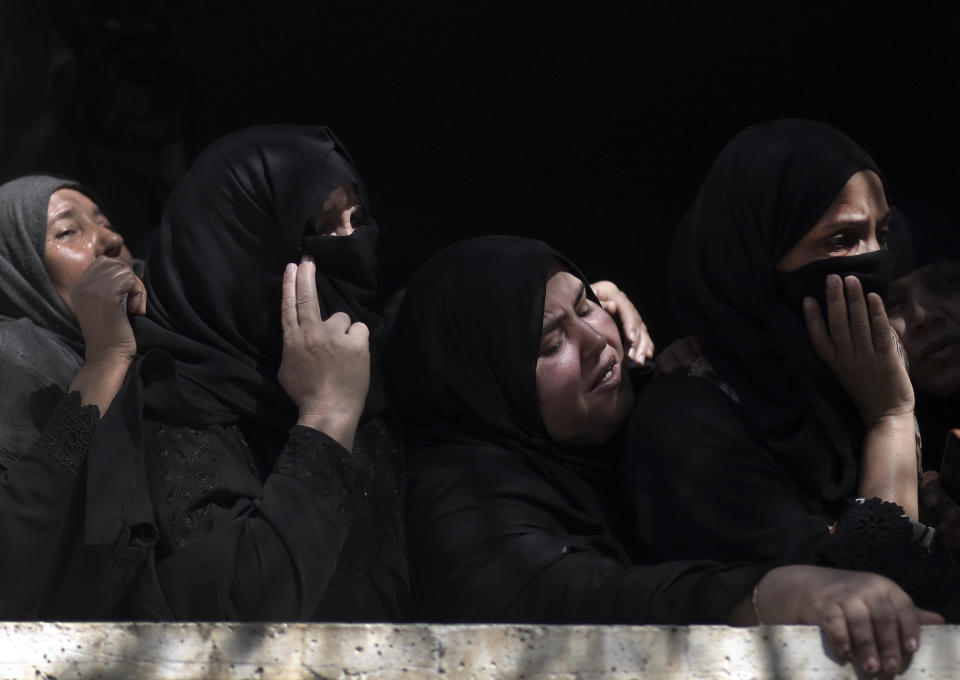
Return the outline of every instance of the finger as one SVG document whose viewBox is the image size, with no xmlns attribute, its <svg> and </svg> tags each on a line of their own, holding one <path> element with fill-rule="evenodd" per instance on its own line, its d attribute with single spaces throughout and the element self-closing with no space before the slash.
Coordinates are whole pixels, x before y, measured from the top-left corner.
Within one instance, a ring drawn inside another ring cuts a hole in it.
<svg viewBox="0 0 960 680">
<path fill-rule="evenodd" d="M 299 325 L 298 320 L 296 294 L 298 266 L 293 263 L 288 263 L 285 268 L 282 279 L 281 302 L 281 325 L 285 335 L 297 329 Z"/>
<path fill-rule="evenodd" d="M 625 295 L 621 293 L 618 297 L 622 298 L 617 304 L 617 314 L 625 334 L 633 344 L 637 344 L 641 339 L 641 333 L 642 319 L 638 311 Z"/>
<path fill-rule="evenodd" d="M 146 314 L 146 304 L 147 292 L 145 286 L 140 278 L 133 274 L 131 283 L 127 298 L 127 311 L 128 313 L 142 316 Z"/>
<path fill-rule="evenodd" d="M 881 669 L 874 631 L 874 626 L 869 608 L 862 599 L 857 598 L 843 603 L 843 607 L 851 640 L 852 649 L 859 661 L 861 668 L 868 673 L 875 673 Z"/>
<path fill-rule="evenodd" d="M 321 319 L 316 287 L 316 265 L 309 259 L 304 261 L 297 269 L 296 276 L 296 307 L 299 324 L 319 323 Z"/>
<path fill-rule="evenodd" d="M 349 330 L 352 323 L 348 315 L 342 312 L 337 312 L 321 323 L 332 332 L 337 333 L 342 333 L 346 334 Z"/>
<path fill-rule="evenodd" d="M 935 612 L 921 609 L 917 609 L 918 623 L 920 626 L 933 625 L 945 625 L 945 620 L 943 616 Z M 919 647 L 920 641 L 918 637 L 917 642 Z"/>
<path fill-rule="evenodd" d="M 827 277 L 826 286 L 827 317 L 830 336 L 837 351 L 842 356 L 849 356 L 853 349 L 850 333 L 848 313 L 842 280 L 838 275 L 832 274 Z"/>
<path fill-rule="evenodd" d="M 869 356 L 874 354 L 874 346 L 871 331 L 871 325 L 867 310 L 867 306 L 861 283 L 856 276 L 846 276 L 843 281 L 848 314 L 850 331 L 853 348 L 856 353 Z"/>
<path fill-rule="evenodd" d="M 819 304 L 814 298 L 805 297 L 803 301 L 803 312 L 811 342 L 818 357 L 828 364 L 832 363 L 836 351 L 833 342 L 828 333 Z"/>
<path fill-rule="evenodd" d="M 902 657 L 901 651 L 902 639 L 899 625 L 900 617 L 891 600 L 895 590 L 889 596 L 885 594 L 872 600 L 869 606 L 873 623 L 874 637 L 877 646 L 878 658 L 884 671 L 889 674 L 894 674 L 900 669 Z M 911 601 L 908 609 L 913 609 Z"/>
<path fill-rule="evenodd" d="M 896 344 L 881 296 L 875 293 L 868 293 L 867 298 L 867 304 L 873 345 L 875 353 L 879 356 L 890 356 L 896 351 Z"/>
<path fill-rule="evenodd" d="M 852 649 L 846 616 L 841 606 L 836 603 L 832 603 L 824 617 L 822 628 L 829 641 L 832 648 L 839 659 L 844 660 L 850 657 Z"/>
<path fill-rule="evenodd" d="M 364 339 L 369 339 L 369 328 L 364 322 L 356 322 L 351 324 L 347 331 L 348 336 Z"/>
<path fill-rule="evenodd" d="M 902 589 L 896 588 L 890 593 L 889 598 L 897 616 L 900 638 L 899 642 L 902 648 L 906 653 L 911 654 L 919 648 L 919 641 L 920 611 L 915 607 L 910 597 Z"/>
</svg>

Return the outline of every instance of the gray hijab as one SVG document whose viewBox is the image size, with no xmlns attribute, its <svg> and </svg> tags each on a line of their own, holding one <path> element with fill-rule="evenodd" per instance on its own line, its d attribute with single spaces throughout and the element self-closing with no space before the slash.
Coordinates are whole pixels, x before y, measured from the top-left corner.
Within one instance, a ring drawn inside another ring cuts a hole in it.
<svg viewBox="0 0 960 680">
<path fill-rule="evenodd" d="M 53 387 L 65 389 L 82 363 L 83 338 L 78 325 L 55 289 L 46 271 L 44 259 L 49 197 L 60 188 L 72 188 L 90 196 L 88 189 L 71 180 L 49 176 L 35 175 L 15 179 L 0 186 L 0 469 L 7 467 L 18 458 L 38 436 L 58 393 Z"/>
</svg>

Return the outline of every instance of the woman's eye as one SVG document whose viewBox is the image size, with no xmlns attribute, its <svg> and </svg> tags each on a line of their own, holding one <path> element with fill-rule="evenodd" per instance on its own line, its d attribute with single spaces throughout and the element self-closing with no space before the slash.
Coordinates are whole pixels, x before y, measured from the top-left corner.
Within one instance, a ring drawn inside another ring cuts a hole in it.
<svg viewBox="0 0 960 680">
<path fill-rule="evenodd" d="M 855 234 L 847 232 L 841 232 L 831 237 L 828 241 L 828 245 L 833 252 L 852 249 L 856 246 L 859 241 L 859 237 Z"/>
<path fill-rule="evenodd" d="M 585 302 L 577 312 L 579 317 L 586 317 L 590 315 L 594 310 L 594 305 L 589 302 Z"/>
<path fill-rule="evenodd" d="M 72 228 L 66 228 L 57 232 L 55 239 L 63 239 L 68 237 L 76 233 L 76 230 Z"/>
<path fill-rule="evenodd" d="M 556 354 L 559 350 L 561 346 L 561 338 L 558 337 L 556 340 L 547 346 L 541 349 L 540 356 L 550 356 Z"/>
<path fill-rule="evenodd" d="M 884 300 L 884 304 L 885 310 L 888 316 L 898 315 L 902 302 L 900 298 L 888 298 Z"/>
</svg>

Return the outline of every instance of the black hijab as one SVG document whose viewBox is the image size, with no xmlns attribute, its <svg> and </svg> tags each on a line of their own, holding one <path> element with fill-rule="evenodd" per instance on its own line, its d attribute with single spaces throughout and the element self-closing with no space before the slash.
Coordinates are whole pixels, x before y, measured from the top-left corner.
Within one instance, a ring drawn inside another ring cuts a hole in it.
<svg viewBox="0 0 960 680">
<path fill-rule="evenodd" d="M 370 205 L 366 192 L 345 148 L 328 128 L 302 126 L 266 126 L 244 130 L 221 139 L 202 153 L 171 195 L 164 212 L 158 241 L 146 260 L 144 279 L 148 292 L 148 317 L 133 320 L 140 354 L 161 348 L 174 360 L 188 412 L 202 412 L 201 422 L 247 421 L 280 436 L 296 419 L 296 408 L 276 380 L 282 345 L 279 304 L 284 265 L 308 253 L 316 258 L 318 296 L 324 318 L 339 311 L 370 326 L 374 363 L 378 355 L 376 348 L 377 315 L 371 308 L 376 288 L 376 224 L 369 219 L 347 237 L 316 235 L 316 222 L 324 199 L 337 187 L 354 182 L 364 205 Z M 379 414 L 386 406 L 377 373 L 374 369 L 364 419 Z"/>
<path fill-rule="evenodd" d="M 591 466 L 585 449 L 560 446 L 550 439 L 538 408 L 536 377 L 547 277 L 552 268 L 559 267 L 585 281 L 588 298 L 597 301 L 587 281 L 575 265 L 541 241 L 507 236 L 474 237 L 434 255 L 412 278 L 391 335 L 388 365 L 396 406 L 408 427 L 408 438 L 416 448 L 440 444 L 479 443 L 517 451 L 546 466 Z"/>
<path fill-rule="evenodd" d="M 163 215 L 158 240 L 148 256 L 143 277 L 148 293 L 147 316 L 131 318 L 140 356 L 128 372 L 126 382 L 95 433 L 88 458 L 87 545 L 111 545 L 127 526 L 152 523 L 145 476 L 143 416 L 173 425 L 199 426 L 238 423 L 259 451 L 279 453 L 298 410 L 277 381 L 282 343 L 279 309 L 283 268 L 307 252 L 316 258 L 318 296 L 324 317 L 341 311 L 371 327 L 371 382 L 362 423 L 385 410 L 385 397 L 377 365 L 377 315 L 367 306 L 374 296 L 376 225 L 372 220 L 358 226 L 351 236 L 312 236 L 323 201 L 336 187 L 355 182 L 362 202 L 368 206 L 367 195 L 346 150 L 327 127 L 297 126 L 262 126 L 231 133 L 204 150 L 170 196 Z"/>
<path fill-rule="evenodd" d="M 492 236 L 468 240 L 436 254 L 412 278 L 389 340 L 388 369 L 396 406 L 408 427 L 408 461 L 407 534 L 412 573 L 420 591 L 421 605 L 430 616 L 464 605 L 457 613 L 441 613 L 441 618 L 481 620 L 502 615 L 526 587 L 524 573 L 536 574 L 558 558 L 561 544 L 572 550 L 596 550 L 626 567 L 632 562 L 611 524 L 627 515 L 611 511 L 616 477 L 612 460 L 620 445 L 612 442 L 600 448 L 562 446 L 550 440 L 539 411 L 536 387 L 536 370 L 548 273 L 557 265 L 587 282 L 571 262 L 540 241 L 504 236 Z M 473 572 L 467 603 L 443 602 L 452 569 L 456 573 Z M 476 521 L 452 522 L 446 519 L 471 506 L 479 515 Z M 528 530 L 503 542 L 502 531 L 524 526 Z"/>
<path fill-rule="evenodd" d="M 827 273 L 858 275 L 866 289 L 883 293 L 893 270 L 892 254 L 884 252 L 818 261 L 785 275 L 775 273 L 775 265 L 821 217 L 853 174 L 866 169 L 882 175 L 873 160 L 849 137 L 826 124 L 804 120 L 781 120 L 751 127 L 735 137 L 719 155 L 675 236 L 668 265 L 672 307 L 683 333 L 697 335 L 712 367 L 737 392 L 760 435 L 771 446 L 805 494 L 834 501 L 855 492 L 862 429 L 857 412 L 838 381 L 814 354 L 798 304 L 804 294 L 821 298 Z"/>
<path fill-rule="evenodd" d="M 951 195 L 914 197 L 898 203 L 898 211 L 906 226 L 903 235 L 890 248 L 898 253 L 896 277 L 904 276 L 924 267 L 945 262 L 960 262 L 960 230 L 955 225 L 956 219 L 951 216 L 950 205 L 953 199 Z M 917 391 L 917 413 L 923 444 L 924 468 L 938 470 L 941 463 L 944 441 L 949 429 L 960 425 L 960 394 L 942 395 L 925 394 Z"/>
</svg>

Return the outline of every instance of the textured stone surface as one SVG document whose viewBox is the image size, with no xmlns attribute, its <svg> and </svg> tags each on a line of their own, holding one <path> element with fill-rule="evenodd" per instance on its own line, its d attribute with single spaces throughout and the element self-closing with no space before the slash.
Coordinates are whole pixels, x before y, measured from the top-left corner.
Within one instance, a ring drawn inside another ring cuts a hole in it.
<svg viewBox="0 0 960 680">
<path fill-rule="evenodd" d="M 642 678 L 762 679 L 766 678 L 833 679 L 858 678 L 850 665 L 839 665 L 826 655 L 818 629 L 810 627 L 729 628 L 722 626 L 665 627 L 645 626 L 480 626 L 293 624 L 114 624 L 0 623 L 0 678 L 70 679 L 83 678 L 149 679 L 186 678 L 332 678 L 356 680 L 407 679 L 479 680 L 489 678 L 522 678 L 526 680 L 586 680 Z M 903 678 L 960 678 L 960 626 L 925 627 L 920 648 Z"/>
</svg>

